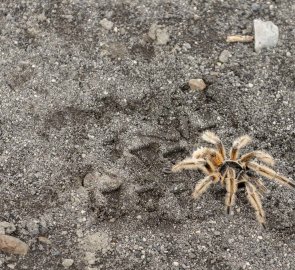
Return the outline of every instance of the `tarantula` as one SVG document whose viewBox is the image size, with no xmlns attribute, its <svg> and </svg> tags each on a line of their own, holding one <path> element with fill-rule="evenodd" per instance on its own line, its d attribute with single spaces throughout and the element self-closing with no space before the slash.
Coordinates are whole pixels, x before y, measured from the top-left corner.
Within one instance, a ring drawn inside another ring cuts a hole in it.
<svg viewBox="0 0 295 270">
<path fill-rule="evenodd" d="M 235 202 L 237 189 L 241 187 L 245 187 L 247 198 L 252 206 L 255 210 L 258 222 L 265 228 L 265 217 L 260 198 L 267 190 L 261 179 L 254 175 L 259 175 L 278 182 L 290 187 L 295 188 L 295 183 L 285 177 L 280 175 L 270 168 L 266 166 L 252 161 L 255 159 L 270 166 L 274 166 L 274 160 L 268 153 L 261 151 L 253 151 L 240 156 L 240 149 L 251 143 L 251 138 L 247 135 L 241 136 L 234 141 L 229 153 L 229 158 L 228 160 L 224 146 L 219 137 L 209 131 L 205 131 L 202 136 L 202 140 L 215 145 L 216 149 L 206 147 L 202 147 L 193 152 L 190 158 L 186 158 L 171 168 L 174 173 L 186 169 L 193 169 L 201 171 L 207 176 L 197 183 L 192 194 L 193 199 L 197 199 L 203 193 L 213 184 L 219 183 L 226 188 L 226 192 L 225 202 L 227 213 L 231 214 L 231 208 Z"/>
</svg>

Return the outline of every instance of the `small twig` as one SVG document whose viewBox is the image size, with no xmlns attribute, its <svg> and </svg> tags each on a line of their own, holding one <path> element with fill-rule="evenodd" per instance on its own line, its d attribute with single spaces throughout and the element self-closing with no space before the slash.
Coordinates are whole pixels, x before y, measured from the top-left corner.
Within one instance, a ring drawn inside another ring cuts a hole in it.
<svg viewBox="0 0 295 270">
<path fill-rule="evenodd" d="M 254 40 L 254 36 L 249 36 L 245 35 L 247 36 L 237 35 L 233 35 L 231 36 L 227 36 L 226 42 L 232 43 L 235 42 L 252 42 Z"/>
</svg>

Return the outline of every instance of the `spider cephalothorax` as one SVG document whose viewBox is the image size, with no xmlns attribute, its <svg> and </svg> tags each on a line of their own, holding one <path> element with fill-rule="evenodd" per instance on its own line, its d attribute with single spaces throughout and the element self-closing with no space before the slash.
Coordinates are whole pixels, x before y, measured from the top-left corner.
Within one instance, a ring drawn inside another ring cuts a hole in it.
<svg viewBox="0 0 295 270">
<path fill-rule="evenodd" d="M 202 139 L 207 142 L 215 145 L 215 148 L 202 147 L 193 152 L 190 158 L 187 158 L 173 166 L 172 171 L 175 172 L 185 169 L 194 169 L 199 170 L 207 176 L 197 183 L 193 192 L 192 196 L 196 199 L 209 188 L 211 184 L 220 182 L 223 187 L 224 185 L 227 191 L 225 201 L 228 214 L 231 212 L 231 208 L 234 204 L 237 190 L 239 186 L 244 186 L 246 191 L 247 197 L 250 203 L 255 210 L 257 219 L 262 226 L 265 227 L 265 217 L 260 198 L 267 190 L 261 179 L 255 177 L 258 175 L 271 179 L 290 187 L 295 188 L 295 183 L 285 177 L 280 175 L 270 168 L 262 164 L 257 163 L 253 161 L 255 159 L 260 162 L 273 166 L 274 162 L 273 158 L 267 153 L 262 151 L 253 151 L 240 156 L 240 149 L 250 143 L 251 139 L 249 136 L 245 135 L 238 138 L 234 141 L 229 153 L 229 158 L 227 158 L 225 149 L 220 139 L 213 132 L 207 131 L 203 133 Z"/>
</svg>

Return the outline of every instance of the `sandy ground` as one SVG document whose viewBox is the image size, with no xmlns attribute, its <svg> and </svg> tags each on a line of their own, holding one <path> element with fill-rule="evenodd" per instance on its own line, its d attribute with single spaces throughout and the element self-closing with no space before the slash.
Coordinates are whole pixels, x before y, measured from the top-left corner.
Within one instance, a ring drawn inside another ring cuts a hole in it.
<svg viewBox="0 0 295 270">
<path fill-rule="evenodd" d="M 295 269 L 295 192 L 270 181 L 265 182 L 270 191 L 264 198 L 263 203 L 267 217 L 267 230 L 262 230 L 255 220 L 255 215 L 241 189 L 232 217 L 224 213 L 224 189 L 219 186 L 212 187 L 199 201 L 191 201 L 192 188 L 203 175 L 197 172 L 169 173 L 171 166 L 191 153 L 193 149 L 201 144 L 200 136 L 204 130 L 212 130 L 222 138 L 228 148 L 235 137 L 246 133 L 254 138 L 249 150 L 261 148 L 273 155 L 277 161 L 275 170 L 295 180 L 295 86 L 295 43 L 295 6 L 288 0 L 275 1 L 165 0 L 111 0 L 54 0 L 50 1 L 2 0 L 0 6 L 1 44 L 0 127 L 0 222 L 5 221 L 15 224 L 16 230 L 10 234 L 29 244 L 30 249 L 26 257 L 0 253 L 0 269 L 63 269 L 72 263 L 69 269 L 89 270 L 106 269 Z M 252 43 L 225 43 L 228 34 L 253 34 L 253 20 L 257 18 L 273 21 L 280 29 L 280 37 L 278 47 L 257 54 Z M 188 79 L 203 78 L 208 86 L 204 92 L 191 92 L 187 86 Z M 219 55 L 226 49 L 231 55 L 224 64 L 219 62 Z M 103 178 L 105 182 L 94 184 L 97 179 Z M 148 33 L 153 24 L 156 31 Z"/>
</svg>

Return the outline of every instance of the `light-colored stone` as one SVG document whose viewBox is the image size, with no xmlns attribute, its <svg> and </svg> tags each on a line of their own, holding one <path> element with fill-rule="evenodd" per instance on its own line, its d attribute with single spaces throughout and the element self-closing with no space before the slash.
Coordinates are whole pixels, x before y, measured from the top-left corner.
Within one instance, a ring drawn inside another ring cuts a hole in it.
<svg viewBox="0 0 295 270">
<path fill-rule="evenodd" d="M 100 21 L 100 25 L 105 29 L 107 30 L 111 30 L 112 29 L 114 24 L 112 23 L 114 22 L 109 21 L 109 20 L 105 18 Z"/>
<path fill-rule="evenodd" d="M 279 30 L 277 26 L 273 23 L 271 21 L 267 21 L 265 22 L 261 20 L 257 19 L 254 20 L 255 41 L 255 50 L 256 52 L 260 52 L 263 48 L 271 48 L 276 46 L 278 42 L 279 34 Z"/>
<path fill-rule="evenodd" d="M 161 45 L 165 45 L 169 42 L 170 38 L 168 31 L 166 28 L 162 28 L 164 29 L 157 29 L 157 35 L 156 44 Z"/>
<path fill-rule="evenodd" d="M 27 244 L 20 240 L 14 237 L 6 235 L 0 235 L 0 251 L 13 254 L 26 255 L 28 251 L 29 247 Z"/>
<path fill-rule="evenodd" d="M 191 90 L 196 91 L 194 90 L 199 90 L 201 91 L 205 89 L 206 87 L 206 86 L 205 82 L 201 79 L 191 79 L 190 81 L 189 79 L 189 83 L 188 81 Z"/>
<path fill-rule="evenodd" d="M 7 267 L 10 269 L 15 269 L 16 265 L 16 263 L 9 263 L 11 264 L 7 264 Z"/>
<path fill-rule="evenodd" d="M 72 266 L 74 262 L 74 260 L 72 259 L 63 259 L 62 261 L 62 265 L 66 268 L 68 268 Z"/>
<path fill-rule="evenodd" d="M 168 32 L 168 29 L 162 26 L 156 24 L 152 24 L 149 30 L 148 35 L 151 39 L 155 40 L 156 44 L 159 45 L 165 45 L 169 42 L 170 38 L 170 36 Z"/>
<path fill-rule="evenodd" d="M 50 239 L 49 241 L 49 239 L 45 237 L 39 236 L 38 238 L 39 242 L 49 245 L 53 244 L 52 243 Z"/>
<path fill-rule="evenodd" d="M 231 56 L 231 53 L 227 50 L 223 50 L 220 55 L 219 57 L 219 61 L 223 63 L 229 62 L 228 61 Z"/>
<path fill-rule="evenodd" d="M 95 264 L 96 260 L 95 253 L 89 252 L 85 252 L 85 256 L 84 259 L 88 265 L 92 265 Z"/>
<path fill-rule="evenodd" d="M 5 222 L 0 222 L 0 234 L 9 234 L 13 233 L 16 229 L 15 225 L 13 223 Z"/>
</svg>

